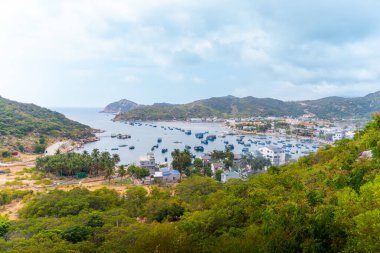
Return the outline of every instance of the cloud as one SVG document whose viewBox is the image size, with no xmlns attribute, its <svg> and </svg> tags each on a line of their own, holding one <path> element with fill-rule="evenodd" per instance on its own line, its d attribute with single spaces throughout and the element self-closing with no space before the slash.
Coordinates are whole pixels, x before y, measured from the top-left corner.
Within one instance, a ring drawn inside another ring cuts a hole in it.
<svg viewBox="0 0 380 253">
<path fill-rule="evenodd" d="M 244 96 L 271 97 L 293 100 L 315 98 L 332 95 L 352 96 L 365 94 L 379 89 L 380 73 L 380 17 L 377 12 L 380 7 L 380 2 L 373 0 L 356 1 L 352 0 L 289 1 L 269 0 L 265 1 L 231 0 L 213 0 L 205 2 L 185 0 L 138 1 L 128 0 L 69 0 L 65 1 L 23 0 L 5 0 L 0 3 L 0 94 L 14 99 L 52 106 L 73 105 L 103 105 L 114 99 L 125 97 L 148 104 L 158 101 L 178 103 L 206 97 L 232 94 Z M 194 89 L 194 85 L 201 85 L 204 89 Z M 79 95 L 71 96 L 72 89 Z M 56 97 L 57 89 L 61 94 Z M 110 94 L 102 96 L 106 92 Z"/>
</svg>

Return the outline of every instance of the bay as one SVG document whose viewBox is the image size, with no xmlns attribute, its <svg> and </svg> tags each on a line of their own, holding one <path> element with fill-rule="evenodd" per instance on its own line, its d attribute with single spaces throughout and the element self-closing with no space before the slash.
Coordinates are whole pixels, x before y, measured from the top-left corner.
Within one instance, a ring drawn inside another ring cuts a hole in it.
<svg viewBox="0 0 380 253">
<path fill-rule="evenodd" d="M 53 110 L 63 113 L 67 117 L 71 119 L 90 126 L 94 128 L 106 131 L 96 135 L 101 139 L 96 142 L 86 144 L 76 152 L 82 152 L 85 150 L 89 152 L 96 148 L 102 151 L 119 154 L 122 164 L 138 163 L 139 159 L 151 150 L 154 145 L 158 144 L 160 148 L 153 150 L 157 163 L 162 163 L 166 160 L 171 161 L 171 152 L 175 149 L 184 149 L 186 144 L 191 147 L 191 152 L 197 156 L 201 156 L 204 153 L 210 152 L 214 150 L 225 150 L 225 141 L 227 141 L 235 146 L 234 153 L 241 153 L 244 146 L 237 143 L 237 136 L 231 135 L 227 135 L 225 138 L 219 137 L 230 130 L 221 123 L 201 123 L 179 122 L 141 122 L 141 126 L 137 124 L 133 125 L 120 122 L 112 122 L 114 115 L 110 114 L 100 113 L 101 108 L 53 108 Z M 250 143 L 252 147 L 247 147 L 250 152 L 254 152 L 265 145 L 276 145 L 280 147 L 284 145 L 293 145 L 291 147 L 286 148 L 288 154 L 295 159 L 305 154 L 316 150 L 318 144 L 314 142 L 306 142 L 300 143 L 299 140 L 290 140 L 283 137 L 275 137 L 269 136 L 265 137 L 252 135 L 245 135 L 244 139 L 245 143 Z M 195 133 L 206 133 L 205 138 L 208 135 L 217 135 L 216 141 L 209 141 L 207 145 L 201 144 L 201 140 L 195 137 Z M 126 134 L 131 135 L 131 139 L 123 139 L 111 138 L 111 134 Z M 204 146 L 204 152 L 194 152 L 194 146 Z M 176 128 L 187 130 L 191 130 L 192 134 L 188 135 L 181 131 L 174 129 Z M 250 139 L 262 144 L 254 144 L 248 141 Z M 164 154 L 161 152 L 163 148 L 168 149 L 168 152 Z M 162 139 L 162 143 L 157 143 L 158 138 Z M 133 150 L 129 149 L 130 146 L 135 146 Z M 125 147 L 118 147 L 121 145 L 128 145 Z"/>
</svg>

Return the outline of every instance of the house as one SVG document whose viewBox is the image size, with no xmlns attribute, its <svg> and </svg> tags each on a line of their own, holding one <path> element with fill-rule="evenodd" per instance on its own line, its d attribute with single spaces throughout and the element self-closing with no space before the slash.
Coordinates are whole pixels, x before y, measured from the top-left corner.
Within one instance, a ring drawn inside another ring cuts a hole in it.
<svg viewBox="0 0 380 253">
<path fill-rule="evenodd" d="M 203 163 L 203 166 L 208 166 L 210 164 L 211 160 L 211 156 L 207 154 L 206 154 L 202 156 L 201 155 L 201 159 Z"/>
<path fill-rule="evenodd" d="M 212 173 L 215 174 L 216 171 L 219 170 L 223 170 L 224 168 L 224 164 L 222 163 L 212 163 L 211 166 Z"/>
<path fill-rule="evenodd" d="M 234 154 L 233 162 L 233 166 L 235 167 L 239 167 L 241 166 L 241 162 L 242 158 L 241 154 Z"/>
<path fill-rule="evenodd" d="M 155 172 L 154 175 L 154 180 L 158 183 L 175 183 L 179 181 L 180 179 L 180 172 L 177 170 L 172 170 L 168 168 L 160 168 L 160 170 Z"/>
<path fill-rule="evenodd" d="M 341 132 L 337 132 L 339 133 L 336 133 L 331 137 L 333 142 L 340 140 L 342 140 L 344 138 L 344 134 Z"/>
<path fill-rule="evenodd" d="M 268 158 L 271 162 L 272 165 L 276 166 L 280 166 L 284 164 L 285 164 L 285 153 L 284 149 L 274 146 L 267 146 L 269 147 L 264 147 L 259 149 L 259 150 L 263 157 Z"/>
<path fill-rule="evenodd" d="M 201 123 L 203 121 L 202 118 L 191 118 L 190 121 L 192 123 Z"/>
<path fill-rule="evenodd" d="M 238 172 L 234 171 L 228 171 L 221 174 L 221 182 L 224 183 L 231 179 L 238 179 L 240 178 L 240 174 Z"/>
<path fill-rule="evenodd" d="M 143 167 L 149 169 L 151 175 L 152 175 L 156 172 L 157 168 L 155 161 L 154 153 L 151 152 L 149 153 L 146 154 L 148 155 L 141 157 L 139 162 L 141 167 Z"/>
</svg>

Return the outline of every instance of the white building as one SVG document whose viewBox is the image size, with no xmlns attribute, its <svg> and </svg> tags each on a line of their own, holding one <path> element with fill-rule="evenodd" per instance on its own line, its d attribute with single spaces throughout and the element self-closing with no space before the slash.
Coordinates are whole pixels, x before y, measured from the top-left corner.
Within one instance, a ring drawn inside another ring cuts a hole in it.
<svg viewBox="0 0 380 253">
<path fill-rule="evenodd" d="M 240 178 L 240 174 L 238 172 L 234 171 L 227 171 L 229 172 L 225 172 L 221 174 L 221 182 L 224 183 L 231 179 L 238 179 Z"/>
<path fill-rule="evenodd" d="M 211 166 L 212 173 L 215 174 L 217 170 L 223 170 L 224 168 L 224 164 L 222 163 L 212 163 Z"/>
<path fill-rule="evenodd" d="M 191 118 L 190 121 L 192 123 L 201 123 L 203 121 L 202 118 Z"/>
<path fill-rule="evenodd" d="M 284 164 L 285 164 L 285 153 L 284 149 L 278 147 L 272 146 L 267 146 L 269 147 L 264 147 L 259 149 L 260 152 L 264 157 L 269 159 L 270 160 L 272 165 L 276 166 L 280 166 Z"/>
<path fill-rule="evenodd" d="M 154 153 L 147 153 L 147 155 L 143 157 L 141 157 L 139 162 L 141 167 L 143 167 L 149 169 L 151 175 L 153 175 L 156 171 L 156 166 L 157 168 L 155 161 Z"/>
<path fill-rule="evenodd" d="M 341 132 L 337 132 L 339 133 L 336 133 L 331 137 L 333 142 L 340 140 L 342 140 L 344 138 L 344 134 Z"/>
</svg>

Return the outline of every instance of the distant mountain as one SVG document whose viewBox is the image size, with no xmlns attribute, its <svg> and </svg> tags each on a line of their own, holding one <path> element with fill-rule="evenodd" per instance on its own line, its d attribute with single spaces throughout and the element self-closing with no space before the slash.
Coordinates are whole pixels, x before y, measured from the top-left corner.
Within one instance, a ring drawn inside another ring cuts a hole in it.
<svg viewBox="0 0 380 253">
<path fill-rule="evenodd" d="M 128 112 L 136 108 L 141 106 L 136 103 L 126 99 L 122 99 L 122 100 L 112 103 L 106 106 L 102 112 L 107 113 L 119 113 Z"/>
<path fill-rule="evenodd" d="M 83 139 L 94 136 L 90 127 L 71 120 L 67 118 L 62 114 L 38 106 L 33 104 L 26 104 L 13 101 L 0 97 L 0 146 L 11 147 L 22 144 L 27 146 L 37 140 L 41 136 L 49 138 Z"/>
<path fill-rule="evenodd" d="M 334 97 L 329 97 L 316 100 L 295 101 L 287 102 L 270 98 L 264 98 L 246 97 L 240 98 L 232 96 L 218 97 L 196 101 L 186 104 L 177 105 L 163 104 L 155 104 L 148 106 L 141 106 L 120 114 L 115 117 L 116 120 L 185 120 L 191 118 L 199 118 L 214 117 L 223 118 L 240 117 L 263 116 L 293 116 L 297 117 L 306 113 L 314 113 L 320 118 L 326 119 L 339 118 L 347 118 L 352 117 L 369 118 L 373 112 L 380 111 L 380 91 L 363 97 L 352 98 Z"/>
</svg>

